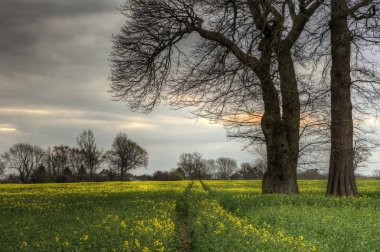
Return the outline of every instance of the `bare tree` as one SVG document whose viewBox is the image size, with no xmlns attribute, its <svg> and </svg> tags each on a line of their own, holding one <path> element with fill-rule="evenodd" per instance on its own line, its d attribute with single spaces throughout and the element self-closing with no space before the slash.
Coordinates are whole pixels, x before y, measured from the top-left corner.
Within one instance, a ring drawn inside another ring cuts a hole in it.
<svg viewBox="0 0 380 252">
<path fill-rule="evenodd" d="M 69 156 L 71 148 L 69 146 L 61 145 L 57 145 L 59 146 L 54 146 L 52 150 L 48 149 L 47 154 L 48 169 L 52 174 L 50 175 L 57 176 L 62 175 L 64 169 L 70 166 L 69 161 Z"/>
<path fill-rule="evenodd" d="M 377 178 L 375 179 L 380 179 L 380 170 L 373 170 L 372 177 Z"/>
<path fill-rule="evenodd" d="M 68 160 L 69 166 L 72 171 L 77 174 L 82 173 L 81 168 L 84 167 L 84 161 L 83 154 L 80 149 L 76 148 L 70 148 L 68 155 Z"/>
<path fill-rule="evenodd" d="M 314 50 L 304 49 L 313 47 L 309 40 L 305 40 L 307 43 L 297 47 L 298 51 L 292 55 L 296 56 L 304 51 L 308 52 L 314 62 L 305 62 L 309 64 L 315 64 L 328 52 L 328 59 L 321 60 L 327 63 L 322 70 L 322 76 L 326 77 L 326 72 L 331 74 L 322 83 L 330 81 L 330 88 L 316 93 L 321 99 L 331 103 L 331 120 L 326 116 L 321 120 L 323 127 L 311 127 L 313 135 L 310 135 L 309 124 L 301 130 L 301 137 L 306 135 L 304 146 L 300 142 L 300 158 L 305 152 L 319 155 L 329 150 L 330 154 L 329 181 L 327 191 L 327 195 L 348 196 L 353 196 L 357 194 L 354 172 L 356 161 L 360 161 L 360 158 L 367 158 L 369 153 L 365 151 L 362 156 L 358 151 L 367 149 L 372 144 L 355 149 L 355 145 L 362 137 L 356 138 L 354 132 L 355 121 L 362 121 L 363 115 L 369 115 L 368 109 L 378 109 L 379 91 L 379 74 L 377 70 L 379 64 L 373 60 L 373 53 L 378 52 L 378 46 L 380 39 L 379 27 L 380 16 L 378 12 L 380 5 L 379 1 L 372 0 L 350 1 L 341 0 L 328 2 L 326 10 L 331 19 L 324 17 L 319 20 L 319 24 L 314 23 L 314 30 L 307 33 L 317 35 L 317 45 L 322 47 L 321 54 L 316 54 Z M 306 116 L 315 120 L 315 107 L 307 104 L 307 108 L 314 108 L 306 112 L 312 112 L 312 117 Z M 252 136 L 252 140 L 261 136 L 255 132 L 250 131 L 248 137 Z M 311 165 L 311 160 L 301 160 L 300 165 Z M 325 36 L 331 40 L 327 43 L 323 40 Z M 301 123 L 305 113 L 301 111 Z M 331 142 L 331 148 L 324 147 Z M 331 134 L 327 134 L 326 129 L 331 130 Z M 307 94 L 310 98 L 310 92 L 303 92 Z M 304 90 L 300 89 L 301 95 Z M 330 136 L 330 140 L 325 139 Z M 313 71 L 317 72 L 315 67 Z"/>
<path fill-rule="evenodd" d="M 252 164 L 247 162 L 241 163 L 239 173 L 244 179 L 255 179 L 262 178 L 263 175 L 266 169 L 266 163 L 263 163 L 257 160 Z"/>
<path fill-rule="evenodd" d="M 204 159 L 204 168 L 202 174 L 202 178 L 211 178 L 216 174 L 217 170 L 216 164 L 214 159 Z"/>
<path fill-rule="evenodd" d="M 90 130 L 83 130 L 81 134 L 77 137 L 77 143 L 82 154 L 84 164 L 88 171 L 92 179 L 94 175 L 96 170 L 103 160 L 102 157 L 102 151 L 98 150 L 97 146 L 96 146 L 94 133 Z"/>
<path fill-rule="evenodd" d="M 366 65 L 374 66 L 363 56 L 365 48 L 372 50 L 375 45 L 379 43 L 380 36 L 379 19 L 380 15 L 376 12 L 380 6 L 377 1 L 369 0 L 365 0 L 349 2 L 344 0 L 331 1 L 331 21 L 330 19 L 331 39 L 331 148 L 329 172 L 329 176 L 327 190 L 327 195 L 344 196 L 355 196 L 358 194 L 354 175 L 354 131 L 352 93 L 352 89 L 359 93 L 365 98 L 374 98 L 373 94 L 380 94 L 377 88 L 373 86 L 378 82 L 372 69 Z M 360 88 L 360 82 L 367 84 L 370 88 Z M 356 59 L 352 62 L 353 51 L 356 51 Z M 360 64 L 359 58 L 363 59 L 365 64 Z"/>
<path fill-rule="evenodd" d="M 354 176 L 353 161 L 353 125 L 352 114 L 351 91 L 351 67 L 350 63 L 351 47 L 350 43 L 351 39 L 351 35 L 348 25 L 348 18 L 349 12 L 347 4 L 345 0 L 332 1 L 331 8 L 331 53 L 332 57 L 331 78 L 331 151 L 330 158 L 329 177 L 327 189 L 327 194 L 343 196 L 353 196 L 357 195 L 357 190 Z"/>
<path fill-rule="evenodd" d="M 375 129 L 369 129 L 365 130 L 362 128 L 354 127 L 354 140 L 353 147 L 354 155 L 353 164 L 354 170 L 358 169 L 360 167 L 365 167 L 368 160 L 371 156 L 374 151 L 380 146 L 380 142 L 372 136 L 375 135 Z"/>
<path fill-rule="evenodd" d="M 240 164 L 240 172 L 242 173 L 246 173 L 250 170 L 253 169 L 253 165 L 252 164 L 247 162 L 244 162 Z"/>
<path fill-rule="evenodd" d="M 255 127 L 261 128 L 267 149 L 268 168 L 263 180 L 263 193 L 298 193 L 296 173 L 299 145 L 300 105 L 297 79 L 291 53 L 295 43 L 300 36 L 310 18 L 324 0 L 306 1 L 239 1 L 193 0 L 189 1 L 177 0 L 170 1 L 158 0 L 131 0 L 122 7 L 123 14 L 127 16 L 127 21 L 120 34 L 115 37 L 111 61 L 112 61 L 111 89 L 116 99 L 128 102 L 132 109 L 151 110 L 163 99 L 176 106 L 197 106 L 196 115 L 223 122 L 226 116 L 238 116 L 242 114 L 260 115 Z M 184 49 L 182 44 L 192 43 L 193 47 Z"/>
<path fill-rule="evenodd" d="M 192 153 L 182 153 L 179 158 L 178 167 L 182 169 L 185 173 L 188 178 L 193 179 L 201 178 L 202 173 L 202 169 L 203 171 L 206 164 L 205 163 L 203 158 L 202 160 L 202 156 L 199 152 L 196 152 Z"/>
<path fill-rule="evenodd" d="M 16 169 L 18 171 L 21 182 L 26 183 L 30 181 L 31 175 L 36 168 L 42 165 L 45 156 L 45 152 L 42 148 L 25 143 L 19 143 L 14 145 L 10 148 L 8 152 L 5 152 L 2 156 L 2 158 L 8 168 L 12 169 Z"/>
<path fill-rule="evenodd" d="M 127 137 L 126 133 L 118 133 L 116 137 L 113 142 L 111 150 L 106 153 L 107 159 L 111 166 L 115 168 L 116 171 L 120 174 L 123 179 L 128 171 L 135 169 L 139 167 L 146 167 L 148 163 L 148 154 L 146 150 L 141 147 L 136 143 Z"/>
<path fill-rule="evenodd" d="M 5 172 L 6 168 L 6 164 L 1 158 L 0 161 L 0 175 L 1 175 Z"/>
<path fill-rule="evenodd" d="M 235 159 L 228 158 L 224 157 L 221 157 L 216 159 L 216 165 L 220 175 L 222 179 L 230 179 L 231 175 L 237 170 L 237 163 Z"/>
</svg>

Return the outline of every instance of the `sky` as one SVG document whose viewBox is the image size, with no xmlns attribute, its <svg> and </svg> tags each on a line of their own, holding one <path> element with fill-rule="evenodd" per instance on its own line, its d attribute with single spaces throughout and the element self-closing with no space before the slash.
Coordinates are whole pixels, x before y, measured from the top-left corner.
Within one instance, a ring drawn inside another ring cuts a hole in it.
<svg viewBox="0 0 380 252">
<path fill-rule="evenodd" d="M 159 106 L 151 114 L 132 113 L 123 102 L 112 101 L 112 95 L 108 92 L 110 83 L 108 79 L 110 72 L 109 57 L 112 45 L 112 34 L 118 33 L 123 24 L 125 18 L 117 9 L 124 1 L 117 0 L 0 0 L 0 153 L 4 153 L 15 143 L 24 142 L 45 147 L 63 144 L 76 147 L 76 137 L 85 129 L 93 129 L 99 147 L 105 150 L 109 149 L 117 132 L 124 132 L 133 140 L 149 152 L 149 164 L 147 168 L 135 170 L 134 174 L 152 173 L 156 170 L 169 170 L 176 167 L 180 154 L 197 151 L 203 154 L 204 158 L 231 157 L 240 163 L 253 161 L 255 157 L 243 148 L 243 143 L 235 141 L 227 141 L 226 133 L 221 125 L 211 124 L 204 120 L 189 119 L 191 115 L 188 110 L 172 110 L 166 106 Z M 380 169 L 380 152 L 374 152 L 367 166 L 359 169 L 359 173 L 370 174 L 373 169 Z M 378 121 L 372 121 L 373 126 L 379 127 Z"/>
<path fill-rule="evenodd" d="M 151 114 L 132 113 L 125 103 L 112 101 L 112 95 L 108 92 L 110 83 L 108 79 L 110 72 L 109 57 L 112 45 L 112 34 L 117 34 L 124 22 L 124 17 L 117 9 L 124 1 L 117 0 L 0 0 L 0 153 L 7 151 L 13 144 L 24 142 L 45 147 L 63 144 L 76 147 L 76 137 L 85 129 L 92 129 L 96 137 L 97 145 L 105 150 L 110 148 L 112 141 L 118 132 L 124 132 L 134 141 L 147 150 L 149 157 L 149 167 L 136 170 L 134 174 L 152 173 L 156 170 L 168 170 L 176 168 L 180 153 L 199 151 L 206 158 L 229 157 L 236 159 L 238 163 L 253 161 L 254 157 L 243 149 L 243 143 L 235 141 L 227 141 L 226 133 L 221 125 L 211 124 L 204 120 L 189 119 L 191 115 L 188 110 L 172 110 L 166 106 L 157 107 Z"/>
</svg>

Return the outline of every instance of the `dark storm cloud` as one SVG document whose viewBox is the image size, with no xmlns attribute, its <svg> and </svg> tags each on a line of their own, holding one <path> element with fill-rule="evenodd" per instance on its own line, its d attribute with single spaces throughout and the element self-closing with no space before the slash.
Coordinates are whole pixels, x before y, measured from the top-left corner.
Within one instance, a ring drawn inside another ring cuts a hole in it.
<svg viewBox="0 0 380 252">
<path fill-rule="evenodd" d="M 79 1 L 75 0 L 16 0 L 2 0 L 0 3 L 0 28 L 3 33 L 0 42 L 0 51 L 21 52 L 28 51 L 34 44 L 39 43 L 43 34 L 52 34 L 57 38 L 63 38 L 72 32 L 64 29 L 47 29 L 46 23 L 53 20 L 78 20 L 89 15 L 111 13 L 115 11 L 116 6 L 120 5 L 120 1 L 88 0 L 83 0 Z M 92 25 L 95 29 L 99 23 Z"/>
<path fill-rule="evenodd" d="M 113 11 L 115 8 L 115 1 L 103 0 L 64 0 L 66 1 L 58 0 L 2 0 L 0 4 L 1 9 L 0 13 L 3 14 L 1 19 L 6 21 L 13 17 L 19 15 L 18 21 L 33 21 L 37 19 L 41 18 L 41 16 L 50 17 L 73 17 L 87 13 L 98 13 L 108 11 Z"/>
<path fill-rule="evenodd" d="M 109 65 L 108 58 L 112 47 L 111 36 L 118 32 L 124 22 L 124 18 L 117 9 L 124 1 L 117 0 L 1 0 L 0 6 L 0 153 L 4 152 L 13 144 L 19 142 L 27 142 L 45 147 L 58 144 L 75 145 L 75 137 L 84 129 L 90 128 L 94 131 L 99 147 L 109 148 L 117 132 L 126 132 L 128 136 L 146 148 L 150 155 L 149 173 L 155 169 L 167 169 L 175 167 L 179 155 L 183 152 L 200 151 L 206 157 L 229 156 L 242 161 L 249 159 L 247 153 L 240 151 L 240 145 L 236 143 L 227 143 L 224 130 L 220 126 L 210 125 L 202 119 L 199 123 L 184 118 L 188 111 L 171 111 L 162 106 L 149 115 L 143 115 L 130 112 L 124 104 L 111 101 L 111 96 L 107 91 L 109 87 Z"/>
<path fill-rule="evenodd" d="M 87 100 L 85 96 L 99 98 L 89 94 L 93 93 L 93 80 L 101 80 L 105 83 L 108 72 L 108 64 L 107 60 L 110 48 L 111 33 L 118 31 L 122 18 L 115 9 L 120 5 L 122 1 L 87 0 L 77 1 L 78 0 L 64 1 L 26 0 L 22 1 L 0 1 L 0 29 L 2 36 L 0 43 L 0 78 L 2 88 L 0 105 L 11 104 L 16 96 L 22 95 L 24 105 L 33 104 L 37 102 L 41 105 L 45 103 L 67 105 L 79 100 L 85 105 L 91 105 L 95 104 L 91 98 Z M 108 88 L 103 85 L 103 92 Z M 60 95 L 55 95 L 50 92 L 56 92 Z"/>
<path fill-rule="evenodd" d="M 5 132 L 1 140 L 10 139 L 10 134 L 14 134 L 17 141 L 37 141 L 43 144 L 50 141 L 65 139 L 65 135 L 71 135 L 74 130 L 79 131 L 79 127 L 88 128 L 92 125 L 74 124 L 75 113 L 70 115 L 70 111 L 80 111 L 82 119 L 92 123 L 95 116 L 100 120 L 109 121 L 111 117 L 124 110 L 123 106 L 115 106 L 107 93 L 108 84 L 107 77 L 109 69 L 107 60 L 111 44 L 111 34 L 118 31 L 123 19 L 116 9 L 122 1 L 86 0 L 17 0 L 2 0 L 0 4 L 0 63 L 0 108 L 12 111 L 5 112 L 0 110 L 0 125 L 10 125 L 17 129 L 17 133 Z M 1 141 L 1 147 L 4 151 L 4 145 L 9 144 Z M 37 113 L 42 110 L 49 114 Z M 27 114 L 21 110 L 30 110 Z M 62 111 L 67 113 L 62 116 Z"/>
</svg>

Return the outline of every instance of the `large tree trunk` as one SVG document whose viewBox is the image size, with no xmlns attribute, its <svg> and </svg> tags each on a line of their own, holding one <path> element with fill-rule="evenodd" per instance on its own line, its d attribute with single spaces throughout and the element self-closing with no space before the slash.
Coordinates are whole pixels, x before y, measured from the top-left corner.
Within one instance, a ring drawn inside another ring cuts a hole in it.
<svg viewBox="0 0 380 252">
<path fill-rule="evenodd" d="M 262 190 L 264 194 L 278 193 L 285 194 L 291 194 L 298 193 L 298 189 L 296 171 L 298 156 L 298 150 L 299 136 L 298 132 L 299 126 L 299 98 L 297 88 L 297 83 L 289 82 L 295 75 L 291 76 L 292 72 L 289 72 L 289 75 L 281 77 L 281 82 L 285 81 L 284 87 L 281 83 L 281 91 L 283 100 L 283 117 L 282 119 L 278 94 L 270 74 L 270 57 L 269 52 L 263 52 L 261 65 L 263 74 L 259 76 L 262 84 L 263 96 L 265 111 L 261 122 L 261 126 L 265 137 L 267 150 L 267 170 L 264 175 L 263 179 Z M 284 64 L 281 68 L 284 73 L 293 67 L 293 63 L 287 61 L 292 59 L 289 53 L 289 57 L 285 59 Z"/>
<path fill-rule="evenodd" d="M 17 170 L 19 170 L 20 180 L 22 183 L 26 183 L 25 177 L 25 173 L 20 169 Z"/>
<path fill-rule="evenodd" d="M 262 128 L 266 138 L 267 154 L 267 170 L 264 174 L 263 178 L 262 191 L 265 194 L 277 193 L 286 194 L 293 194 L 298 193 L 298 189 L 296 171 L 297 163 L 293 162 L 290 152 L 291 144 L 288 143 L 286 131 L 280 120 L 272 120 L 273 117 L 264 114 L 262 122 Z"/>
<path fill-rule="evenodd" d="M 278 192 L 277 191 L 282 189 L 284 193 L 298 193 L 297 174 L 297 168 L 299 152 L 299 139 L 300 117 L 300 107 L 298 87 L 290 47 L 280 47 L 276 53 L 279 64 L 279 68 L 282 102 L 282 124 L 278 126 L 277 131 L 278 143 L 272 147 L 276 150 L 271 149 L 274 160 L 272 167 L 276 169 L 269 170 L 269 166 L 264 178 L 263 189 L 266 193 Z M 279 159 L 282 163 L 279 167 L 275 168 L 278 163 Z M 279 171 L 284 170 L 280 174 Z"/>
<path fill-rule="evenodd" d="M 333 0 L 331 7 L 331 52 L 332 56 L 331 79 L 331 147 L 329 173 L 327 189 L 326 195 L 343 196 L 357 196 L 357 191 L 354 174 L 353 161 L 353 130 L 352 109 L 350 89 L 351 88 L 350 65 L 350 57 L 351 53 L 350 49 L 351 37 L 347 22 L 348 8 L 345 0 Z"/>
</svg>

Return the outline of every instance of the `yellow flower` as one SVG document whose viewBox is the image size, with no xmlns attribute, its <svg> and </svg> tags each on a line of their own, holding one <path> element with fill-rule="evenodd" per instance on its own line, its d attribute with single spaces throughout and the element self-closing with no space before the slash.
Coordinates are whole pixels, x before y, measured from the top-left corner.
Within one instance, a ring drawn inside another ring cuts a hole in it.
<svg viewBox="0 0 380 252">
<path fill-rule="evenodd" d="M 161 241 L 160 243 L 160 240 L 156 240 L 154 243 L 154 246 L 161 247 L 163 245 Z"/>
<path fill-rule="evenodd" d="M 216 230 L 214 230 L 214 234 L 221 234 L 225 227 L 223 223 L 219 222 L 218 222 Z"/>
<path fill-rule="evenodd" d="M 63 246 L 68 247 L 69 246 L 69 242 L 65 241 L 63 244 Z"/>
<path fill-rule="evenodd" d="M 28 243 L 25 241 L 21 243 L 21 248 L 24 248 L 28 246 Z"/>
<path fill-rule="evenodd" d="M 89 238 L 90 237 L 86 234 L 84 234 L 81 238 L 80 240 L 87 241 Z"/>
<path fill-rule="evenodd" d="M 123 243 L 124 248 L 127 249 L 129 248 L 129 243 L 126 239 Z"/>
<path fill-rule="evenodd" d="M 134 244 L 136 248 L 140 248 L 140 244 L 138 240 L 139 239 L 135 239 Z"/>
<path fill-rule="evenodd" d="M 150 251 L 148 247 L 144 247 L 142 250 L 142 252 L 149 252 Z"/>
<path fill-rule="evenodd" d="M 123 228 L 126 228 L 127 226 L 125 221 L 124 220 L 120 222 L 120 226 Z"/>
</svg>

